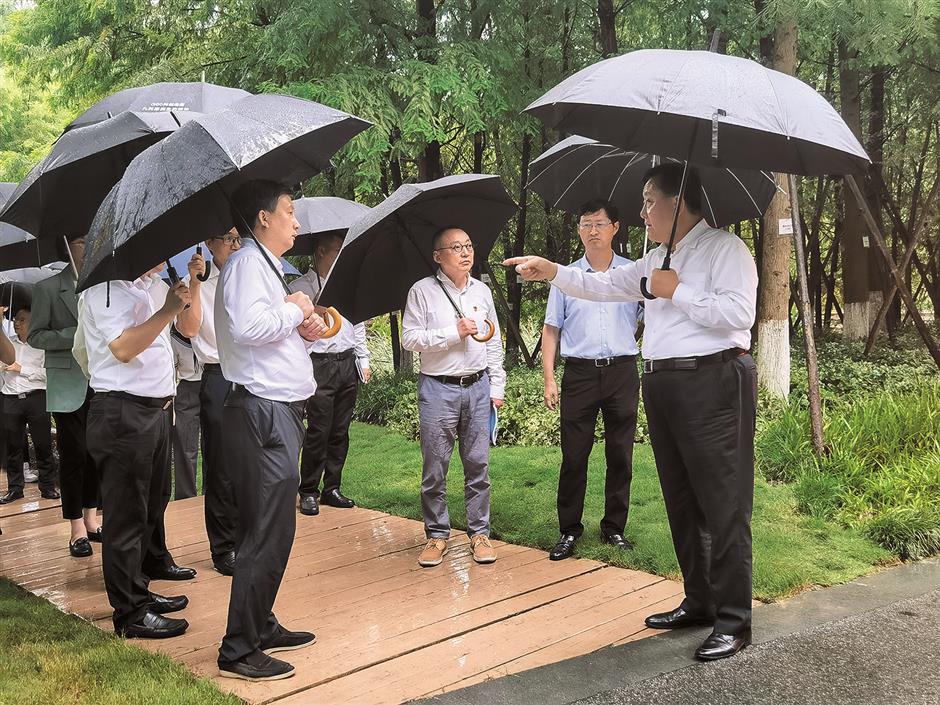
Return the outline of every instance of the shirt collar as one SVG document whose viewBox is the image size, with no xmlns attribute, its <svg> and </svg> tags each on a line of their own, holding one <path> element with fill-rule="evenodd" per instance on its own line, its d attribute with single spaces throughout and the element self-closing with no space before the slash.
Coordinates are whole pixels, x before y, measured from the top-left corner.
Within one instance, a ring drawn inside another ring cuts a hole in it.
<svg viewBox="0 0 940 705">
<path fill-rule="evenodd" d="M 457 288 L 454 282 L 439 268 L 436 274 L 437 278 L 446 285 L 448 285 L 456 291 L 461 292 L 462 290 Z M 473 282 L 473 278 L 468 275 L 467 285 L 466 285 L 465 289 L 470 287 Z"/>
<path fill-rule="evenodd" d="M 144 291 L 149 291 L 156 281 L 160 280 L 160 274 L 146 274 L 139 277 L 132 282 L 133 286 Z"/>
<path fill-rule="evenodd" d="M 585 254 L 578 262 L 583 270 L 589 272 L 595 272 L 586 254 Z M 608 271 L 618 266 L 618 255 L 613 251 L 610 263 L 608 267 Z"/>
<path fill-rule="evenodd" d="M 677 253 L 684 248 L 695 249 L 703 234 L 712 229 L 705 220 L 701 218 L 689 231 L 681 241 L 673 246 L 673 254 Z M 660 249 L 666 250 L 666 243 L 660 245 Z"/>
<path fill-rule="evenodd" d="M 247 237 L 242 242 L 242 249 L 247 245 L 258 248 L 259 250 L 263 250 L 270 260 L 274 262 L 279 272 L 283 275 L 283 266 L 280 258 L 275 256 L 270 250 L 259 241 L 254 239 L 253 237 Z"/>
</svg>

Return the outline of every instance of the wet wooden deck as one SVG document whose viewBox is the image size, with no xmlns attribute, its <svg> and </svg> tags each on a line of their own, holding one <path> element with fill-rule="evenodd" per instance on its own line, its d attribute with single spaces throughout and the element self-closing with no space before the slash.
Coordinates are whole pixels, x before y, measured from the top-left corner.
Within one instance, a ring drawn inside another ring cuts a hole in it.
<svg viewBox="0 0 940 705">
<path fill-rule="evenodd" d="M 188 594 L 191 605 L 178 615 L 189 619 L 191 627 L 182 638 L 133 642 L 143 648 L 163 652 L 251 703 L 393 704 L 440 693 L 653 635 L 642 623 L 647 613 L 676 605 L 682 586 L 656 576 L 585 560 L 548 561 L 544 551 L 496 542 L 500 560 L 486 567 L 472 562 L 466 537 L 456 531 L 444 563 L 437 568 L 421 569 L 415 559 L 424 540 L 422 524 L 368 509 L 337 510 L 326 506 L 318 517 L 300 517 L 292 555 L 274 611 L 288 628 L 315 631 L 316 645 L 282 655 L 297 668 L 295 677 L 263 684 L 218 678 L 215 665 L 219 640 L 224 632 L 230 580 L 211 569 L 204 526 L 202 497 L 170 503 L 166 518 L 168 541 L 178 564 L 198 569 L 198 578 L 189 582 L 153 582 L 153 590 L 167 595 Z M 60 607 L 110 631 L 110 612 L 101 577 L 99 545 L 90 559 L 72 559 L 67 552 L 68 528 L 55 501 L 39 500 L 35 485 L 28 485 L 27 499 L 0 508 L 0 573 Z"/>
</svg>

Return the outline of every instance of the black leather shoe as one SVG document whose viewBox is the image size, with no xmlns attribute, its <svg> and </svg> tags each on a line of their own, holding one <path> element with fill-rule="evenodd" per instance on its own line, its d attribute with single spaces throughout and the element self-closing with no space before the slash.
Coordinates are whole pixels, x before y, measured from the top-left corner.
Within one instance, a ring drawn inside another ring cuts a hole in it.
<svg viewBox="0 0 940 705">
<path fill-rule="evenodd" d="M 230 551 L 216 558 L 213 558 L 213 566 L 216 571 L 227 576 L 233 576 L 234 574 L 236 559 L 234 551 Z"/>
<path fill-rule="evenodd" d="M 549 559 L 553 561 L 563 560 L 572 556 L 577 538 L 573 535 L 567 534 L 563 534 L 558 541 L 549 554 Z"/>
<path fill-rule="evenodd" d="M 270 654 L 278 652 L 299 649 L 312 644 L 317 640 L 315 636 L 312 632 L 298 631 L 289 631 L 279 625 L 278 632 L 270 641 L 266 642 L 262 641 L 260 648 L 265 654 Z"/>
<path fill-rule="evenodd" d="M 184 619 L 177 619 L 165 617 L 152 611 L 147 611 L 141 619 L 135 622 L 120 625 L 115 627 L 115 634 L 128 638 L 147 638 L 154 639 L 175 637 L 183 634 L 190 624 Z"/>
<path fill-rule="evenodd" d="M 624 550 L 633 550 L 634 546 L 632 542 L 620 534 L 605 534 L 603 538 L 604 542 L 605 543 Z"/>
<path fill-rule="evenodd" d="M 301 496 L 300 505 L 300 512 L 305 515 L 311 516 L 315 516 L 319 514 L 319 505 L 316 496 L 312 495 Z"/>
<path fill-rule="evenodd" d="M 321 504 L 339 508 L 352 508 L 355 506 L 355 502 L 342 495 L 339 489 L 333 489 L 321 494 L 320 501 Z"/>
<path fill-rule="evenodd" d="M 154 613 L 159 614 L 165 614 L 179 611 L 185 609 L 189 602 L 186 596 L 167 597 L 151 592 L 150 599 L 149 610 Z"/>
<path fill-rule="evenodd" d="M 53 488 L 53 489 L 40 492 L 42 498 L 51 500 L 60 499 L 61 495 L 57 489 Z"/>
<path fill-rule="evenodd" d="M 713 633 L 695 650 L 695 657 L 700 660 L 709 661 L 717 660 L 733 656 L 751 643 L 751 630 L 748 629 L 736 635 Z"/>
<path fill-rule="evenodd" d="M 24 494 L 22 490 L 13 490 L 9 491 L 0 497 L 0 505 L 6 504 L 24 498 Z"/>
<path fill-rule="evenodd" d="M 284 679 L 294 675 L 294 667 L 290 664 L 271 657 L 259 651 L 237 661 L 232 662 L 220 660 L 218 662 L 219 672 L 221 677 L 236 678 L 251 681 L 260 681 Z"/>
<path fill-rule="evenodd" d="M 693 613 L 680 606 L 673 611 L 654 614 L 646 617 L 645 622 L 647 627 L 655 629 L 676 629 L 701 625 L 710 625 L 714 623 L 714 618 L 704 614 Z"/>
<path fill-rule="evenodd" d="M 93 532 L 88 530 L 87 534 L 89 541 L 101 543 L 102 541 L 102 527 L 100 526 Z"/>
<path fill-rule="evenodd" d="M 196 575 L 195 569 L 182 567 L 174 564 L 155 571 L 144 571 L 148 577 L 154 580 L 177 580 L 177 581 L 193 579 Z"/>
<path fill-rule="evenodd" d="M 69 543 L 69 551 L 72 557 L 88 557 L 92 555 L 93 551 L 90 543 L 88 539 L 84 537 L 81 537 L 72 542 Z"/>
</svg>

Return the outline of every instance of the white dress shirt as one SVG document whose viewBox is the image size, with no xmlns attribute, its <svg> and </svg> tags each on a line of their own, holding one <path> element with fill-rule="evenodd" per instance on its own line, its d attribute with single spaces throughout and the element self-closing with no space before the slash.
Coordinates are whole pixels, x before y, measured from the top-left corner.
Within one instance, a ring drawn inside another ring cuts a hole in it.
<svg viewBox="0 0 940 705">
<path fill-rule="evenodd" d="M 129 362 L 123 363 L 116 359 L 108 346 L 126 330 L 142 324 L 149 319 L 164 305 L 169 288 L 156 274 L 139 278 L 133 282 L 120 280 L 110 281 L 110 296 L 107 281 L 93 286 L 81 294 L 81 300 L 79 325 L 83 330 L 91 388 L 97 392 L 110 391 L 122 391 L 139 396 L 160 398 L 174 396 L 176 388 L 169 325 L 164 329 L 148 347 Z"/>
<path fill-rule="evenodd" d="M 14 335 L 10 339 L 15 351 L 15 362 L 20 364 L 21 369 L 18 373 L 9 371 L 8 366 L 0 363 L 0 369 L 2 369 L 2 387 L 0 393 L 7 395 L 18 395 L 33 391 L 46 389 L 45 352 L 30 346 Z"/>
<path fill-rule="evenodd" d="M 316 385 L 306 343 L 297 330 L 303 319 L 303 313 L 297 305 L 286 302 L 284 289 L 254 241 L 246 238 L 241 248 L 230 256 L 221 274 L 215 305 L 216 337 L 224 379 L 243 386 L 254 395 L 274 401 L 291 402 L 309 399 L 316 392 Z M 265 250 L 279 271 L 283 272 L 280 260 Z"/>
<path fill-rule="evenodd" d="M 703 220 L 693 227 L 674 249 L 671 266 L 677 273 L 680 282 L 671 300 L 659 298 L 645 302 L 643 358 L 652 359 L 707 355 L 735 347 L 749 350 L 751 342 L 750 330 L 755 320 L 758 276 L 754 260 L 745 244 L 731 233 L 712 228 Z M 641 300 L 640 281 L 662 265 L 666 249 L 661 245 L 639 260 L 602 273 L 587 273 L 575 267 L 560 267 L 551 283 L 567 294 L 595 301 Z"/>
<path fill-rule="evenodd" d="M 316 353 L 338 353 L 354 348 L 356 357 L 362 368 L 370 367 L 370 357 L 366 342 L 366 329 L 364 323 L 352 324 L 342 315 L 342 325 L 338 333 L 331 338 L 326 338 L 315 341 L 309 351 Z M 305 293 L 315 302 L 321 286 L 316 271 L 311 267 L 310 271 L 294 280 L 289 287 L 295 292 L 299 291 Z"/>
<path fill-rule="evenodd" d="M 482 281 L 469 277 L 466 286 L 460 291 L 448 277 L 439 270 L 435 276 L 430 276 L 416 282 L 409 292 L 402 320 L 402 344 L 405 349 L 419 353 L 421 373 L 433 376 L 464 376 L 486 369 L 489 375 L 492 399 L 504 399 L 505 384 L 504 356 L 496 311 L 491 291 Z M 468 336 L 461 339 L 457 330 L 458 316 L 438 282 L 442 283 L 463 313 L 476 321 L 481 335 L 488 330 L 482 320 L 489 319 L 497 329 L 489 342 L 481 343 Z"/>
<path fill-rule="evenodd" d="M 201 306 L 202 320 L 198 333 L 191 338 L 192 350 L 201 364 L 219 364 L 219 355 L 216 337 L 215 316 L 215 298 L 220 275 L 219 268 L 213 264 L 209 276 L 205 282 L 200 282 L 199 294 Z M 186 276 L 184 280 L 188 286 L 190 277 Z"/>
</svg>

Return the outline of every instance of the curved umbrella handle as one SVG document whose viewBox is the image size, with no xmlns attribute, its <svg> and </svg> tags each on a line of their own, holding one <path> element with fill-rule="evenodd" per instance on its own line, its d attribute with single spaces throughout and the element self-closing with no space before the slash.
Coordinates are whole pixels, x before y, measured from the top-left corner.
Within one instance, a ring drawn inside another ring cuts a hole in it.
<svg viewBox="0 0 940 705">
<path fill-rule="evenodd" d="M 317 312 L 322 316 L 329 327 L 326 333 L 321 336 L 321 340 L 331 338 L 337 334 L 340 330 L 342 325 L 342 318 L 338 311 L 333 307 L 316 307 L 323 309 Z"/>
<path fill-rule="evenodd" d="M 471 335 L 472 338 L 478 342 L 485 343 L 491 339 L 495 333 L 496 327 L 493 322 L 488 319 L 484 319 L 484 322 L 488 325 L 488 329 L 486 333 L 481 335 Z"/>
<path fill-rule="evenodd" d="M 212 265 L 210 260 L 205 260 L 205 270 L 203 274 L 197 275 L 197 279 L 201 282 L 207 281 L 210 275 Z M 202 255 L 202 248 L 199 244 L 196 247 L 196 254 Z"/>
<path fill-rule="evenodd" d="M 640 280 L 640 290 L 645 299 L 652 300 L 659 298 L 654 295 L 648 290 L 647 285 L 648 278 L 643 276 Z"/>
</svg>

